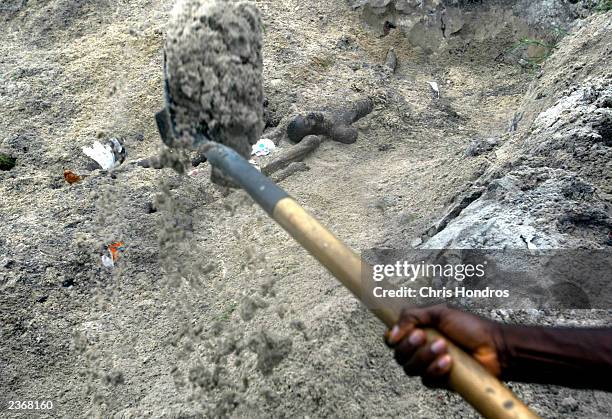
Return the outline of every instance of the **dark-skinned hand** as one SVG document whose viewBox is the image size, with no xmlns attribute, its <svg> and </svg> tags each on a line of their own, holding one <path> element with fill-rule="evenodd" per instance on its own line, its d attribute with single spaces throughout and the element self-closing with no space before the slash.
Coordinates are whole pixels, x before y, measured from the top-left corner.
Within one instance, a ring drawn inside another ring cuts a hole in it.
<svg viewBox="0 0 612 419">
<path fill-rule="evenodd" d="M 492 321 L 442 305 L 428 307 L 404 309 L 397 324 L 385 333 L 385 342 L 390 348 L 394 349 L 396 361 L 401 365 L 406 373 L 411 376 L 421 376 L 424 384 L 430 387 L 446 387 L 447 378 L 453 363 L 452 357 L 448 353 L 448 346 L 446 340 L 441 338 L 428 342 L 423 328 L 433 328 L 471 355 L 495 376 L 500 376 L 502 370 L 499 353 L 502 349 L 502 339 L 500 325 Z"/>
</svg>

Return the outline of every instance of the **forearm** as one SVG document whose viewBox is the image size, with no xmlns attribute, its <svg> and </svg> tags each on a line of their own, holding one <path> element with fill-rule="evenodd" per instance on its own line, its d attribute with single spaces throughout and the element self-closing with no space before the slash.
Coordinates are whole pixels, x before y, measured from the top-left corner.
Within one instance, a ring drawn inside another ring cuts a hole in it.
<svg viewBox="0 0 612 419">
<path fill-rule="evenodd" d="M 502 371 L 502 378 L 505 380 L 557 384 L 577 388 L 595 388 L 612 391 L 612 328 L 590 329 L 538 327 L 502 325 L 498 346 Z"/>
</svg>

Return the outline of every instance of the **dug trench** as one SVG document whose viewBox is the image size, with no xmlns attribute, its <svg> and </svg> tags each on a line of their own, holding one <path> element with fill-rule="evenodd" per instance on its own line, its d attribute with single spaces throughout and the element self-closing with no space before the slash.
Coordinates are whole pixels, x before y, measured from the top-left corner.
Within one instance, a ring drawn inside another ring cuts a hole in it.
<svg viewBox="0 0 612 419">
<path fill-rule="evenodd" d="M 112 176 L 95 171 L 80 182 L 68 185 L 62 177 L 64 167 L 83 173 L 86 160 L 79 151 L 98 137 L 122 136 L 131 159 L 154 155 L 161 147 L 153 116 L 163 103 L 163 47 L 173 4 L 162 1 L 108 2 L 18 2 L 2 15 L 0 96 L 3 101 L 0 146 L 17 161 L 13 169 L 0 172 L 0 317 L 1 323 L 0 382 L 4 399 L 32 398 L 53 400 L 57 410 L 41 414 L 48 417 L 356 416 L 472 417 L 476 414 L 456 395 L 423 387 L 419 380 L 404 376 L 382 343 L 382 326 L 240 191 L 230 192 L 211 183 L 206 164 L 182 176 L 169 169 L 153 170 L 124 164 Z M 481 37 L 440 52 L 410 44 L 401 28 L 391 29 L 384 37 L 367 12 L 340 2 L 288 1 L 256 1 L 264 27 L 263 78 L 268 132 L 286 116 L 326 109 L 372 97 L 375 110 L 357 122 L 358 138 L 352 145 L 326 139 L 303 160 L 308 169 L 294 172 L 281 185 L 352 248 L 409 247 L 415 238 L 426 243 L 432 230 L 470 185 L 500 178 L 515 167 L 518 179 L 529 179 L 528 172 L 553 164 L 532 158 L 532 142 L 522 142 L 538 115 L 566 98 L 565 89 L 605 91 L 610 82 L 601 54 L 609 54 L 609 12 L 568 23 L 568 34 L 539 71 L 495 58 L 515 44 L 511 36 Z M 518 396 L 543 417 L 608 417 L 612 411 L 612 399 L 607 393 L 511 383 Z M 609 313 L 592 311 L 536 312 L 499 310 L 483 314 L 503 321 L 546 324 L 597 325 L 610 323 Z M 596 215 L 609 208 L 609 183 L 589 164 L 588 155 L 563 167 L 595 185 L 596 193 L 584 195 Z M 553 238 L 594 244 L 606 225 L 552 233 Z M 100 246 L 122 240 L 126 247 L 113 270 L 100 266 Z M 582 96 L 576 111 L 587 112 L 591 106 L 607 113 L 603 94 Z M 475 156 L 465 156 L 471 142 L 493 137 L 499 145 Z M 516 168 L 514 143 L 525 152 L 528 168 Z M 391 46 L 398 58 L 395 72 L 383 65 Z M 549 126 L 541 116 L 534 132 L 546 140 Z M 573 57 L 579 52 L 584 62 L 572 79 Z M 587 122 L 596 130 L 605 125 L 605 118 Z M 467 200 L 452 218 L 456 221 L 473 200 Z M 441 95 L 434 95 L 428 82 L 436 82 Z M 293 146 L 282 139 L 279 153 Z M 518 121 L 515 132 L 507 133 L 510 122 Z M 561 174 L 572 185 L 577 185 L 570 174 Z"/>
</svg>

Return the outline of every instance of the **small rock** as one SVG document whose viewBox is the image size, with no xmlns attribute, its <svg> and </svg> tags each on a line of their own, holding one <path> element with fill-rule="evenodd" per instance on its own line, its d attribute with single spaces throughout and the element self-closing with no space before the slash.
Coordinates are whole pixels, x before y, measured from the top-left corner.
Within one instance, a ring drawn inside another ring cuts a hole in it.
<svg viewBox="0 0 612 419">
<path fill-rule="evenodd" d="M 390 32 L 391 30 L 396 28 L 396 25 L 393 23 L 389 21 L 385 21 L 383 25 L 383 36 L 387 36 Z"/>
<path fill-rule="evenodd" d="M 123 373 L 123 372 L 115 370 L 114 370 L 104 376 L 104 382 L 108 385 L 110 385 L 117 386 L 125 383 L 125 379 Z"/>
<path fill-rule="evenodd" d="M 417 218 L 415 214 L 411 212 L 407 211 L 402 211 L 399 215 L 398 219 L 398 223 L 401 225 L 409 224 L 411 223 Z"/>
<path fill-rule="evenodd" d="M 524 59 L 525 58 L 520 58 L 518 61 L 519 65 L 520 65 L 524 68 L 529 68 L 531 66 L 530 62 Z"/>
<path fill-rule="evenodd" d="M 62 287 L 67 288 L 74 286 L 75 283 L 73 278 L 66 278 L 62 283 Z"/>
<path fill-rule="evenodd" d="M 152 202 L 147 202 L 145 205 L 145 209 L 147 214 L 152 214 L 157 212 L 158 210 L 154 203 Z"/>
<path fill-rule="evenodd" d="M 339 49 L 347 50 L 350 49 L 354 49 L 354 46 L 355 40 L 352 36 L 345 34 L 340 37 L 335 46 Z"/>
<path fill-rule="evenodd" d="M 4 171 L 8 171 L 14 168 L 16 164 L 17 159 L 9 155 L 4 153 L 0 153 L 0 170 Z"/>
<path fill-rule="evenodd" d="M 578 410 L 579 406 L 579 404 L 577 400 L 570 396 L 565 398 L 561 401 L 561 411 L 565 413 L 574 412 Z"/>
<path fill-rule="evenodd" d="M 465 152 L 465 156 L 475 157 L 490 151 L 494 149 L 499 143 L 499 138 L 488 138 L 486 139 L 477 139 L 472 141 L 469 145 Z"/>
<path fill-rule="evenodd" d="M 386 56 L 385 62 L 385 66 L 389 68 L 392 72 L 395 72 L 398 63 L 397 56 L 393 48 L 390 48 Z"/>
<path fill-rule="evenodd" d="M 127 152 L 123 144 L 123 138 L 108 138 L 104 143 L 97 141 L 95 141 L 91 147 L 83 147 L 82 149 L 83 153 L 89 157 L 98 164 L 99 168 L 106 170 L 112 169 L 122 164 L 125 160 L 127 156 Z M 103 136 L 103 133 L 99 133 L 98 136 Z"/>
<path fill-rule="evenodd" d="M 411 241 L 411 246 L 412 248 L 416 248 L 422 244 L 423 244 L 423 239 L 420 237 L 417 238 Z"/>
<path fill-rule="evenodd" d="M 298 320 L 292 320 L 290 323 L 290 327 L 295 330 L 301 332 L 305 331 L 306 330 L 306 326 L 305 325 L 302 321 Z"/>
</svg>

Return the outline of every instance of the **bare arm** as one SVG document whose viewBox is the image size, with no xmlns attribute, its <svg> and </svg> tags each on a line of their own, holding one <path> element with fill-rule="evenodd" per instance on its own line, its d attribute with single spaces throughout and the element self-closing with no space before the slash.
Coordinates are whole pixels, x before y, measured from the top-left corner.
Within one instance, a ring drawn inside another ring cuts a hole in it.
<svg viewBox="0 0 612 419">
<path fill-rule="evenodd" d="M 395 350 L 395 358 L 409 375 L 420 375 L 427 386 L 444 386 L 446 377 L 452 366 L 452 358 L 448 355 L 445 339 L 432 342 L 426 342 L 422 328 L 433 327 L 469 353 L 495 375 L 505 380 L 554 384 L 577 388 L 594 388 L 612 391 L 612 382 L 609 378 L 612 373 L 612 328 L 567 328 L 506 325 L 443 306 L 409 309 L 404 311 L 399 322 L 385 336 L 387 344 Z"/>
</svg>

